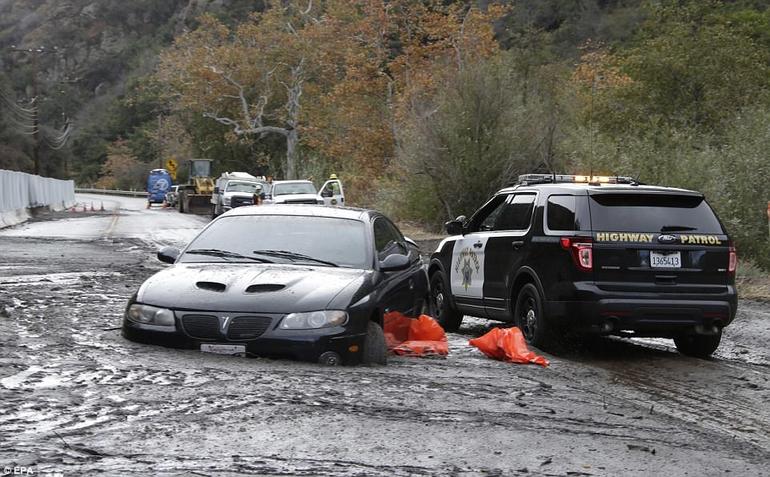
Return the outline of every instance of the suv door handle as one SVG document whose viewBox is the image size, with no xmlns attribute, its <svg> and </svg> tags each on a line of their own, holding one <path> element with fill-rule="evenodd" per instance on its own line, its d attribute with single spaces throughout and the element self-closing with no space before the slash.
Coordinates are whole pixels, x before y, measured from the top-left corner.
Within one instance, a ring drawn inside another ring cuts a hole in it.
<svg viewBox="0 0 770 477">
<path fill-rule="evenodd" d="M 480 241 L 479 241 L 473 244 L 474 249 L 475 248 L 481 248 L 483 245 L 484 244 Z"/>
<path fill-rule="evenodd" d="M 517 249 L 521 248 L 524 244 L 524 242 L 522 241 L 513 241 L 512 244 L 513 249 Z"/>
</svg>

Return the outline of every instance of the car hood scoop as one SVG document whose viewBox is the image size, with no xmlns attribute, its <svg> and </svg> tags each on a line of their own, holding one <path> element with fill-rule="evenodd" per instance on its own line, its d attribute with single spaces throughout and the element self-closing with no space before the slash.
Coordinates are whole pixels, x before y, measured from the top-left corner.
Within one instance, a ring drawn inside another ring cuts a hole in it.
<svg viewBox="0 0 770 477">
<path fill-rule="evenodd" d="M 196 281 L 196 287 L 200 289 L 213 291 L 218 292 L 224 292 L 226 289 L 226 285 L 223 283 L 208 281 Z"/>
<path fill-rule="evenodd" d="M 253 293 L 272 292 L 279 291 L 285 288 L 287 286 L 284 284 L 270 284 L 264 283 L 266 284 L 254 284 L 250 285 L 245 289 L 246 293 Z"/>
<path fill-rule="evenodd" d="M 356 281 L 363 282 L 366 271 L 358 269 L 258 263 L 250 264 L 221 263 L 205 264 L 181 263 L 165 269 L 148 279 L 139 290 L 137 299 L 141 302 L 174 309 L 260 313 L 281 313 L 324 309 L 341 291 Z"/>
</svg>

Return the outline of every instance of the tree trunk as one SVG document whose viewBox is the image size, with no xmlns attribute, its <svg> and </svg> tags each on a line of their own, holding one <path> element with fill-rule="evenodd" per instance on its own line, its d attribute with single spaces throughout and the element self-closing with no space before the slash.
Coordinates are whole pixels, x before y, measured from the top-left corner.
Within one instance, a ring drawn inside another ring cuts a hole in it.
<svg viewBox="0 0 770 477">
<path fill-rule="evenodd" d="M 292 180 L 297 179 L 296 163 L 297 158 L 298 134 L 296 129 L 290 129 L 286 135 L 286 161 L 287 167 L 286 174 L 286 178 Z"/>
</svg>

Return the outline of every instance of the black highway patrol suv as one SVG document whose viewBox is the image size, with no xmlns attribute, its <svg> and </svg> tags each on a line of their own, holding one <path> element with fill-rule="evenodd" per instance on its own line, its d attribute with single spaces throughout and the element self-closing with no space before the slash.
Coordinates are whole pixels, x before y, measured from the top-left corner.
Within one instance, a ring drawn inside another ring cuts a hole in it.
<svg viewBox="0 0 770 477">
<path fill-rule="evenodd" d="M 458 329 L 464 314 L 516 323 L 530 344 L 542 347 L 549 339 L 569 332 L 674 338 L 677 349 L 685 355 L 708 357 L 719 345 L 723 328 L 733 320 L 738 303 L 735 287 L 736 253 L 725 229 L 701 193 L 680 189 L 642 185 L 627 177 L 595 177 L 541 174 L 520 175 L 517 185 L 499 191 L 467 220 L 463 215 L 445 224 L 449 235 L 431 256 L 429 267 L 432 313 L 447 330 Z"/>
</svg>

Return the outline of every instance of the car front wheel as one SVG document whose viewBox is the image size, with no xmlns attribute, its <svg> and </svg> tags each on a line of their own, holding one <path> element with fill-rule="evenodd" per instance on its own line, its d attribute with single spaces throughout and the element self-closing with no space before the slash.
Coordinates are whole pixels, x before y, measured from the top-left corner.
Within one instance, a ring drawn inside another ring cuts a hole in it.
<svg viewBox="0 0 770 477">
<path fill-rule="evenodd" d="M 453 308 L 449 300 L 449 296 L 450 290 L 441 272 L 437 272 L 431 277 L 430 284 L 430 294 L 429 307 L 432 317 L 447 331 L 456 331 L 461 325 L 463 318 L 463 314 Z"/>
<path fill-rule="evenodd" d="M 538 347 L 542 347 L 547 345 L 551 337 L 543 312 L 542 299 L 538 290 L 534 284 L 528 283 L 523 286 L 519 292 L 516 300 L 515 315 L 515 324 L 521 331 L 527 342 L 532 345 Z"/>
<path fill-rule="evenodd" d="M 677 350 L 684 355 L 701 358 L 707 358 L 717 349 L 721 341 L 722 333 L 721 328 L 717 333 L 710 335 L 687 334 L 676 337 L 674 340 Z"/>
<path fill-rule="evenodd" d="M 362 360 L 363 364 L 379 364 L 383 365 L 387 364 L 387 347 L 382 326 L 370 320 L 367 325 L 367 331 L 364 342 Z"/>
</svg>

